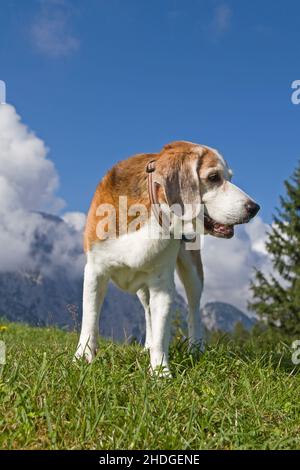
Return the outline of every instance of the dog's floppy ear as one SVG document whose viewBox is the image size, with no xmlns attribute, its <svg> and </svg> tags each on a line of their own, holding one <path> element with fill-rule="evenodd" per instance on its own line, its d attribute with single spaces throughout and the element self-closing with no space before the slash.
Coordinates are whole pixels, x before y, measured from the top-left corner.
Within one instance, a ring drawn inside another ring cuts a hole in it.
<svg viewBox="0 0 300 470">
<path fill-rule="evenodd" d="M 169 168 L 164 178 L 164 188 L 167 201 L 169 206 L 179 205 L 181 209 L 181 213 L 185 219 L 191 219 L 197 216 L 200 210 L 201 199 L 200 190 L 200 185 L 198 173 L 198 160 L 195 156 L 185 155 L 183 157 L 171 159 Z"/>
<path fill-rule="evenodd" d="M 168 204 L 174 214 L 184 221 L 184 235 L 188 238 L 194 238 L 195 234 L 192 220 L 197 217 L 200 212 L 201 206 L 200 183 L 198 174 L 199 156 L 191 152 L 172 152 L 164 155 L 157 162 L 158 172 L 160 177 L 158 183 L 163 187 Z"/>
</svg>

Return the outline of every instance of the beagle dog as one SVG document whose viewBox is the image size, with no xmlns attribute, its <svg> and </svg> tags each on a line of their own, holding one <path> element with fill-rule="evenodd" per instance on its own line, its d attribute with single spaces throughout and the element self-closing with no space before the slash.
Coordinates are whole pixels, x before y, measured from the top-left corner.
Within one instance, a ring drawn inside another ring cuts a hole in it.
<svg viewBox="0 0 300 470">
<path fill-rule="evenodd" d="M 206 146 L 183 141 L 166 144 L 158 154 L 139 154 L 118 163 L 107 173 L 97 187 L 88 213 L 84 236 L 84 246 L 87 259 L 84 275 L 82 328 L 75 358 L 83 357 L 90 363 L 96 355 L 99 327 L 99 316 L 108 283 L 111 279 L 118 287 L 131 293 L 136 293 L 145 310 L 146 330 L 145 348 L 150 350 L 151 371 L 162 376 L 170 376 L 168 358 L 172 304 L 175 290 L 174 273 L 176 269 L 185 289 L 188 302 L 188 334 L 190 347 L 203 345 L 203 334 L 200 316 L 200 299 L 203 287 L 203 274 L 200 245 L 196 243 L 198 226 L 201 233 L 224 238 L 231 238 L 234 233 L 234 225 L 246 223 L 257 214 L 259 207 L 249 196 L 231 182 L 232 171 L 218 151 Z"/>
</svg>

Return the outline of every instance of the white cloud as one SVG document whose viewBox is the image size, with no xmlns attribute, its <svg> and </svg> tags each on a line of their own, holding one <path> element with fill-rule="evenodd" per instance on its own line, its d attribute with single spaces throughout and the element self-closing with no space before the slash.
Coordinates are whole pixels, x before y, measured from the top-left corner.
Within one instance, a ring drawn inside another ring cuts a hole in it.
<svg viewBox="0 0 300 470">
<path fill-rule="evenodd" d="M 65 219 L 66 223 L 62 223 L 58 217 L 41 215 L 40 212 L 47 212 L 58 213 L 66 203 L 56 195 L 59 179 L 53 162 L 47 158 L 48 151 L 43 141 L 28 129 L 22 122 L 13 106 L 2 104 L 0 108 L 0 271 L 12 271 L 24 268 L 41 269 L 48 272 L 58 266 L 63 266 L 74 274 L 82 273 L 83 260 L 82 247 L 82 236 L 80 231 L 85 215 L 78 213 L 67 213 Z M 39 254 L 33 253 L 33 247 L 38 242 L 40 250 Z"/>
<path fill-rule="evenodd" d="M 64 201 L 55 195 L 59 182 L 58 176 L 52 162 L 47 157 L 48 150 L 43 141 L 36 136 L 23 124 L 14 107 L 7 104 L 0 105 L 0 213 L 4 211 L 21 209 L 26 210 L 36 210 L 56 212 L 64 206 Z"/>
<path fill-rule="evenodd" d="M 30 31 L 32 40 L 35 47 L 39 52 L 55 58 L 67 56 L 75 51 L 79 48 L 80 42 L 78 38 L 74 34 L 72 30 L 71 20 L 74 13 L 74 10 L 70 3 L 64 0 L 45 0 L 42 1 L 38 12 L 31 26 L 31 30 Z"/>
<path fill-rule="evenodd" d="M 250 298 L 251 294 L 249 288 L 249 284 L 254 273 L 253 266 L 261 269 L 266 273 L 270 272 L 272 268 L 270 259 L 265 249 L 266 233 L 269 228 L 260 217 L 256 217 L 251 223 L 236 227 L 234 238 L 227 240 L 216 238 L 208 235 L 204 237 L 204 241 L 202 249 L 202 257 L 204 268 L 204 290 L 202 300 L 202 306 L 207 302 L 216 301 L 220 301 L 229 303 L 245 311 L 247 310 L 247 302 Z M 178 285 L 179 290 L 182 294 L 182 287 Z"/>
<path fill-rule="evenodd" d="M 63 220 L 76 230 L 78 231 L 82 231 L 85 225 L 86 218 L 85 214 L 84 214 L 80 212 L 68 212 L 63 215 Z"/>
<path fill-rule="evenodd" d="M 262 220 L 260 217 L 256 217 L 250 223 L 245 225 L 244 229 L 250 240 L 251 245 L 253 251 L 258 253 L 258 254 L 267 256 L 268 254 L 266 248 L 267 235 L 270 230 L 270 226 L 262 222 Z"/>
<path fill-rule="evenodd" d="M 223 3 L 215 7 L 213 11 L 213 17 L 209 25 L 209 35 L 211 39 L 216 40 L 220 39 L 223 35 L 229 31 L 231 27 L 231 22 L 233 14 L 232 10 L 227 4 Z"/>
</svg>

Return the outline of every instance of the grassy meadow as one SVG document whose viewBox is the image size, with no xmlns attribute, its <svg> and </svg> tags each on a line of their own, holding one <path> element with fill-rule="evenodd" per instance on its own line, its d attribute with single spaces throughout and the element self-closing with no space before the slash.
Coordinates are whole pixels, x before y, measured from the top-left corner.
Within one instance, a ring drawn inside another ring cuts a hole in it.
<svg viewBox="0 0 300 470">
<path fill-rule="evenodd" d="M 178 341 L 173 344 L 171 351 L 171 367 L 174 379 L 156 379 L 148 375 L 149 355 L 137 344 L 123 345 L 101 340 L 98 357 L 91 366 L 82 362 L 74 364 L 72 358 L 78 335 L 51 328 L 34 328 L 19 324 L 1 323 L 0 340 L 5 342 L 7 350 L 7 360 L 5 365 L 0 366 L 0 449 L 295 449 L 300 448 L 300 366 L 292 366 L 290 346 L 279 340 L 272 343 L 254 335 L 243 341 L 225 338 L 219 338 L 211 343 L 204 354 L 197 358 L 186 351 L 185 344 Z"/>
</svg>

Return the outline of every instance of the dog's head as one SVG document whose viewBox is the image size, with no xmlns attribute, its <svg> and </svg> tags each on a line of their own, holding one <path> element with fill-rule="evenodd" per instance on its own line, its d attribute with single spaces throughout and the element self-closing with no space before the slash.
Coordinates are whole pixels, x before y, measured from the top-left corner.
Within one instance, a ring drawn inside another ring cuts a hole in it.
<svg viewBox="0 0 300 470">
<path fill-rule="evenodd" d="M 186 206 L 190 207 L 204 205 L 204 224 L 205 232 L 217 237 L 230 238 L 234 235 L 234 225 L 248 222 L 256 215 L 260 208 L 256 202 L 231 182 L 232 173 L 223 157 L 215 150 L 209 147 L 188 142 L 174 142 L 164 147 L 157 162 L 157 168 L 161 176 L 161 181 L 169 205 L 179 204 L 184 212 Z"/>
</svg>

